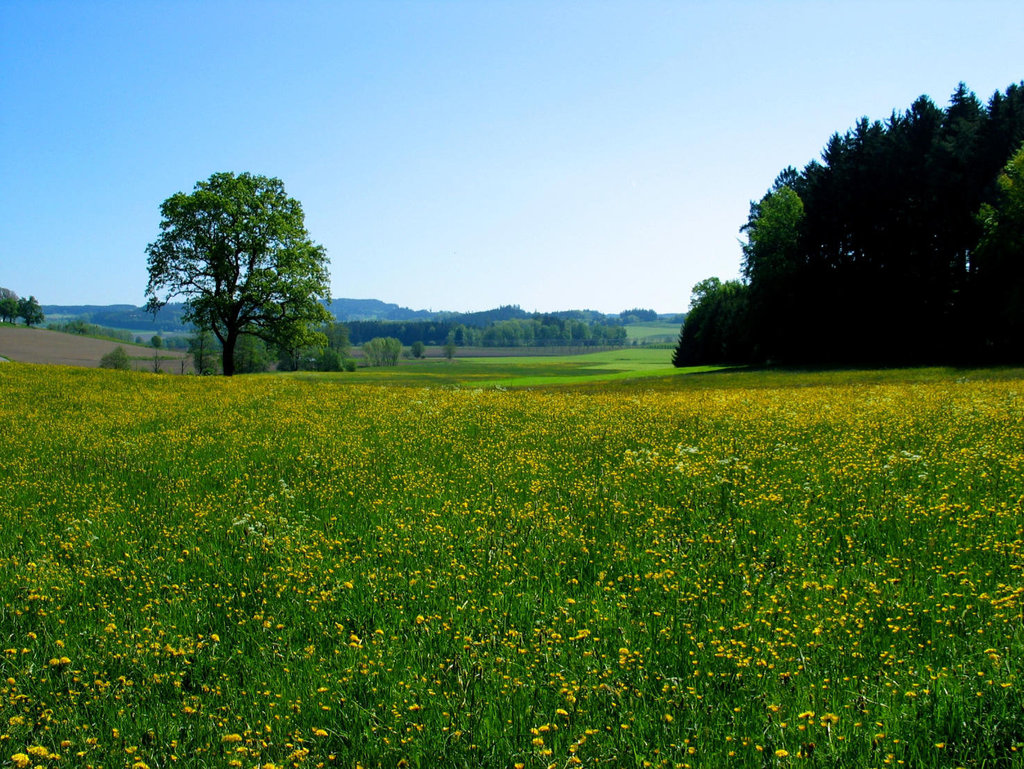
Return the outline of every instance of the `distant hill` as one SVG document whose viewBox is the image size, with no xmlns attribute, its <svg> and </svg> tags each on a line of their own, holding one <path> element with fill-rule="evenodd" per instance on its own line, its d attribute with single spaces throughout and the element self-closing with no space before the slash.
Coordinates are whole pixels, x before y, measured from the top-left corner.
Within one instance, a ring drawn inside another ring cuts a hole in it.
<svg viewBox="0 0 1024 769">
<path fill-rule="evenodd" d="M 627 313 L 608 315 L 589 310 L 569 310 L 540 314 L 527 312 L 517 305 L 507 305 L 489 310 L 469 313 L 442 311 L 416 310 L 375 299 L 337 298 L 326 305 L 329 311 L 341 322 L 369 321 L 444 321 L 479 328 L 483 328 L 495 322 L 533 317 L 545 317 L 578 320 L 590 323 L 618 322 L 628 325 L 642 319 Z M 79 320 L 108 328 L 129 330 L 142 335 L 157 333 L 183 333 L 191 330 L 182 320 L 184 304 L 172 303 L 163 307 L 154 317 L 143 308 L 126 304 L 106 305 L 42 305 L 47 322 Z M 676 320 L 674 315 L 656 316 L 662 320 Z"/>
<path fill-rule="evenodd" d="M 180 303 L 169 303 L 162 308 L 155 317 L 143 308 L 125 304 L 107 305 L 42 305 L 47 321 L 59 321 L 80 320 L 107 328 L 125 329 L 140 333 L 173 332 L 187 332 L 191 328 L 182 321 L 184 305 Z M 423 310 L 414 310 L 374 299 L 341 299 L 334 300 L 326 306 L 339 321 L 370 320 L 428 320 L 441 314 Z"/>
<path fill-rule="evenodd" d="M 78 320 L 109 328 L 124 329 L 140 333 L 173 332 L 185 332 L 191 328 L 182 322 L 183 304 L 167 304 L 155 317 L 143 308 L 125 304 L 100 306 L 94 305 L 43 305 L 42 308 L 47 322 Z"/>
<path fill-rule="evenodd" d="M 375 320 L 392 320 L 396 321 L 419 320 L 430 320 L 441 314 L 425 310 L 414 310 L 391 303 L 386 303 L 376 299 L 356 299 L 340 298 L 332 300 L 327 306 L 328 310 L 333 314 L 338 321 Z"/>
</svg>

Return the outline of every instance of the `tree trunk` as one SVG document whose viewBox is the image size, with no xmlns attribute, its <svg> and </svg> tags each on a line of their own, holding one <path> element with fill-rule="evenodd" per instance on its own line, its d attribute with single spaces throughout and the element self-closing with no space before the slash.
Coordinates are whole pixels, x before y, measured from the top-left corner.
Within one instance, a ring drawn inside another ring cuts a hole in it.
<svg viewBox="0 0 1024 769">
<path fill-rule="evenodd" d="M 235 372 L 234 352 L 239 333 L 230 330 L 225 337 L 222 348 L 222 369 L 224 376 L 232 376 Z"/>
</svg>

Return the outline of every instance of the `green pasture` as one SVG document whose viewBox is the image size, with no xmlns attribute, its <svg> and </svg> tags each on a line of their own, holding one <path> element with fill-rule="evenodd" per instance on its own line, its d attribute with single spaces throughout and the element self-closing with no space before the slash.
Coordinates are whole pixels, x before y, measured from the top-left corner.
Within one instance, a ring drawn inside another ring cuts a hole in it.
<svg viewBox="0 0 1024 769">
<path fill-rule="evenodd" d="M 683 373 L 694 373 L 717 370 L 722 367 L 698 367 L 678 370 L 671 365 L 671 350 L 636 347 L 592 353 L 557 356 L 524 356 L 435 359 L 405 363 L 393 368 L 359 368 L 354 372 L 325 374 L 305 372 L 290 375 L 308 381 L 329 381 L 341 384 L 370 384 L 493 387 L 530 387 L 550 385 L 573 385 L 655 377 L 673 377 Z"/>
<path fill-rule="evenodd" d="M 627 339 L 631 341 L 636 341 L 641 344 L 674 344 L 678 340 L 681 324 L 653 321 L 626 325 Z"/>
<path fill-rule="evenodd" d="M 670 351 L 645 347 L 627 347 L 609 351 L 559 356 L 457 357 L 451 361 L 440 359 L 406 362 L 394 368 L 358 368 L 355 372 L 335 373 L 302 372 L 282 375 L 306 381 L 346 385 L 363 385 L 490 388 L 568 388 L 590 390 L 618 389 L 626 391 L 641 381 L 645 390 L 749 389 L 918 383 L 986 381 L 1024 378 L 1024 370 L 1019 368 L 961 369 L 953 367 L 930 367 L 856 370 L 848 369 L 796 369 L 711 366 L 676 368 L 670 364 Z"/>
</svg>

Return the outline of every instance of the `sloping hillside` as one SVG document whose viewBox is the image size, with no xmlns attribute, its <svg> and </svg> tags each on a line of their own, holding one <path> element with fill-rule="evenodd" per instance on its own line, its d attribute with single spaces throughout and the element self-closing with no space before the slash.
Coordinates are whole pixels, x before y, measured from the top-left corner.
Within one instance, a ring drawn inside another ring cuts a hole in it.
<svg viewBox="0 0 1024 769">
<path fill-rule="evenodd" d="M 10 360 L 32 363 L 67 365 L 87 367 L 98 367 L 102 356 L 114 349 L 119 343 L 42 329 L 8 326 L 0 326 L 0 356 Z M 160 361 L 161 370 L 168 373 L 183 373 L 182 360 L 185 364 L 184 372 L 191 372 L 191 364 L 186 354 L 176 351 L 160 350 L 160 358 L 174 358 Z M 153 370 L 152 350 L 144 347 L 120 343 L 132 360 L 132 367 L 136 370 Z"/>
</svg>

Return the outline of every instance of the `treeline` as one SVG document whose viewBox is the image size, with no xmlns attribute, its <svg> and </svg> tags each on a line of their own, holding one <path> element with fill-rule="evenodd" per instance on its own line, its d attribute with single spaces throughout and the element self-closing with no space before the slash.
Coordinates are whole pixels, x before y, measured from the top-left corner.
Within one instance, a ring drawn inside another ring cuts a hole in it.
<svg viewBox="0 0 1024 769">
<path fill-rule="evenodd" d="M 347 323 L 352 344 L 361 344 L 375 338 L 391 337 L 399 340 L 403 345 L 410 346 L 418 342 L 427 345 L 442 345 L 451 342 L 459 346 L 507 347 L 532 346 L 604 346 L 624 344 L 627 337 L 626 330 L 622 325 L 603 322 L 589 322 L 556 314 L 534 315 L 519 318 L 491 319 L 473 318 L 481 325 L 473 325 L 463 322 L 449 321 L 351 321 Z"/>
<path fill-rule="evenodd" d="M 71 320 L 79 320 L 106 328 L 115 328 L 133 330 L 144 330 L 148 333 L 158 332 L 167 333 L 178 333 L 190 330 L 190 326 L 183 323 L 184 304 L 170 303 L 161 308 L 159 315 L 155 316 L 144 308 L 131 305 L 47 305 L 42 307 L 47 315 L 67 317 Z"/>
<path fill-rule="evenodd" d="M 29 327 L 42 323 L 45 317 L 40 305 L 33 295 L 26 298 L 21 298 L 13 290 L 0 286 L 0 321 L 8 323 L 15 323 L 20 319 Z"/>
<path fill-rule="evenodd" d="M 147 341 L 143 336 L 134 334 L 126 329 L 106 327 L 78 319 L 47 323 L 47 329 L 59 332 L 107 339 L 111 340 L 174 350 L 183 350 L 188 348 L 189 342 L 187 337 L 180 335 L 173 335 L 163 336 L 158 334 L 152 335 Z"/>
<path fill-rule="evenodd" d="M 100 337 L 123 342 L 131 343 L 137 339 L 131 332 L 125 329 L 118 329 L 101 326 L 78 319 L 47 323 L 48 329 L 60 332 L 93 337 Z"/>
<path fill-rule="evenodd" d="M 751 206 L 745 232 L 741 281 L 705 280 L 695 288 L 673 361 L 678 365 L 717 362 L 748 362 L 886 364 L 1019 361 L 1024 355 L 1020 342 L 1024 329 L 1024 87 L 1023 83 L 994 94 L 985 106 L 961 83 L 944 111 L 924 96 L 883 122 L 861 119 L 852 130 L 831 136 L 821 157 L 798 172 L 792 166 L 781 172 L 771 189 Z"/>
<path fill-rule="evenodd" d="M 326 345 L 286 347 L 275 347 L 250 334 L 242 334 L 237 342 L 233 359 L 236 373 L 259 373 L 275 368 L 280 371 L 354 371 L 357 363 L 350 355 L 352 344 L 361 347 L 363 366 L 394 366 L 403 355 L 422 358 L 427 344 L 445 347 L 445 356 L 451 358 L 458 346 L 493 346 L 497 347 L 622 345 L 626 341 L 626 332 L 624 326 L 595 324 L 551 315 L 521 319 L 492 321 L 485 328 L 476 328 L 459 323 L 432 321 L 357 321 L 328 323 L 316 329 L 327 341 Z M 196 332 L 186 339 L 195 372 L 202 374 L 219 373 L 221 346 L 210 332 Z"/>
<path fill-rule="evenodd" d="M 326 344 L 283 346 L 275 346 L 252 334 L 244 333 L 240 335 L 234 349 L 233 362 L 235 374 L 263 373 L 274 368 L 279 371 L 295 371 L 308 370 L 329 372 L 354 371 L 356 367 L 355 361 L 350 357 L 350 345 L 347 325 L 342 323 L 327 323 L 315 330 L 322 334 Z M 211 331 L 196 331 L 187 338 L 187 348 L 192 360 L 194 372 L 200 375 L 220 374 L 221 370 L 222 346 Z"/>
</svg>

